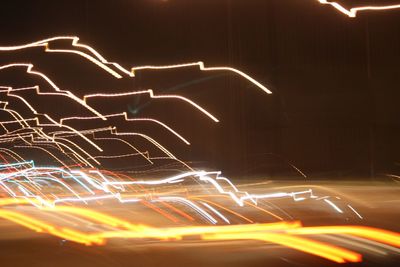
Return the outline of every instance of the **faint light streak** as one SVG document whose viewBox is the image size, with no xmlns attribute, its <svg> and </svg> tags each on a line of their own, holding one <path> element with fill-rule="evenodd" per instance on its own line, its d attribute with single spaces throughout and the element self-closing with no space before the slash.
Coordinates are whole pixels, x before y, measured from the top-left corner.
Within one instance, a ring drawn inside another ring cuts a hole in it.
<svg viewBox="0 0 400 267">
<path fill-rule="evenodd" d="M 150 97 L 155 99 L 160 98 L 169 98 L 182 100 L 188 103 L 197 109 L 210 118 L 215 122 L 219 122 L 219 120 L 213 115 L 205 109 L 203 108 L 199 105 L 187 98 L 177 95 L 154 95 L 153 89 L 149 89 L 147 90 L 138 91 L 121 93 L 105 94 L 100 94 L 102 93 L 85 95 L 84 98 L 84 102 L 86 103 L 88 98 L 101 97 L 115 97 L 128 96 L 140 94 L 149 94 Z"/>
<path fill-rule="evenodd" d="M 335 210 L 340 213 L 343 213 L 343 211 L 335 204 L 331 201 L 329 199 L 325 198 L 326 199 L 322 199 L 327 203 Z"/>
<path fill-rule="evenodd" d="M 363 218 L 352 206 L 348 204 L 347 206 L 361 219 L 363 219 Z"/>
<path fill-rule="evenodd" d="M 218 204 L 209 200 L 205 200 L 204 198 L 208 197 L 212 197 L 212 195 L 207 195 L 205 196 L 192 196 L 188 198 L 190 199 L 197 200 L 201 200 L 202 202 L 206 202 L 211 204 L 221 209 L 242 219 L 248 223 L 252 224 L 254 221 L 248 218 L 237 212 L 233 211 L 233 210 Z M 228 197 L 227 195 L 226 197 Z"/>
<path fill-rule="evenodd" d="M 161 202 L 162 204 L 176 213 L 189 220 L 190 221 L 195 221 L 195 219 L 194 218 L 183 211 L 177 208 L 176 208 L 172 205 L 165 202 Z"/>
<path fill-rule="evenodd" d="M 201 202 L 201 203 L 214 213 L 228 224 L 230 224 L 230 221 L 217 210 L 213 208 L 213 207 L 208 204 L 204 202 Z"/>
<path fill-rule="evenodd" d="M 213 224 L 215 224 L 218 222 L 210 214 L 192 202 L 184 198 L 180 197 L 160 197 L 157 199 L 164 201 L 169 201 L 181 203 L 186 205 L 192 208 L 196 211 L 204 218 Z"/>
<path fill-rule="evenodd" d="M 373 246 L 364 244 L 369 240 L 362 239 L 358 240 L 348 240 L 350 239 L 354 239 L 354 237 L 350 236 L 342 235 L 338 236 L 328 235 L 324 235 L 324 238 L 330 239 L 340 243 L 347 244 L 353 247 L 358 247 L 364 250 L 367 250 L 377 254 L 386 256 L 388 253 L 382 249 L 378 249 Z M 381 244 L 374 242 L 375 247 L 376 246 Z"/>
<path fill-rule="evenodd" d="M 97 140 L 117 140 L 125 144 L 131 148 L 139 154 L 147 161 L 151 164 L 154 164 L 151 160 L 148 155 L 146 157 L 145 153 L 144 153 L 140 151 L 134 146 L 128 142 L 120 138 L 111 138 L 107 137 L 105 138 L 101 138 L 93 136 L 94 139 Z"/>
<path fill-rule="evenodd" d="M 175 223 L 181 222 L 180 221 L 180 220 L 174 216 L 160 208 L 150 202 L 142 200 L 141 203 L 144 205 L 157 212 L 166 218 Z M 160 201 L 160 203 L 164 205 L 165 203 L 166 202 Z M 158 202 L 156 201 L 151 201 L 154 202 Z"/>
<path fill-rule="evenodd" d="M 125 121 L 129 122 L 130 121 L 146 121 L 155 123 L 162 126 L 164 128 L 183 141 L 185 144 L 190 145 L 189 141 L 188 141 L 178 133 L 174 130 L 164 123 L 158 120 L 150 118 L 128 118 L 126 111 L 121 113 L 105 115 L 103 117 L 107 118 L 119 116 L 123 116 Z M 69 118 L 64 118 L 60 120 L 60 124 L 64 125 L 63 124 L 63 122 L 69 120 L 87 120 L 98 119 L 98 117 L 67 117 Z"/>
<path fill-rule="evenodd" d="M 367 239 L 360 237 L 348 235 L 343 235 L 347 238 L 354 240 L 360 243 L 367 244 L 384 249 L 388 251 L 390 251 L 400 254 L 400 249 L 398 248 L 387 244 L 381 243 L 378 241 Z"/>
<path fill-rule="evenodd" d="M 13 147 L 20 148 L 31 148 L 38 149 L 42 151 L 43 151 L 48 154 L 61 164 L 62 166 L 66 166 L 68 164 L 66 164 L 58 158 L 52 153 L 46 149 L 42 148 L 42 147 L 30 145 L 31 146 L 15 146 Z"/>
<path fill-rule="evenodd" d="M 169 156 L 176 159 L 174 155 L 167 150 L 161 145 L 153 139 L 146 135 L 138 133 L 114 133 L 117 135 L 137 135 L 142 137 L 146 139 L 152 143 Z M 103 150 L 94 143 L 83 135 L 78 131 L 71 127 L 65 125 L 61 125 L 51 118 L 46 114 L 44 114 L 47 118 L 55 124 L 61 127 L 66 127 L 74 132 L 83 138 L 91 144 L 101 151 Z M 65 141 L 70 143 L 76 147 L 98 164 L 100 164 L 94 157 L 89 154 L 79 146 L 75 144 L 70 142 L 69 140 L 63 139 Z M 19 96 L 8 93 L 8 95 L 16 97 L 22 100 L 34 113 L 35 114 L 37 114 L 37 111 L 33 109 L 27 101 L 23 98 Z M 81 158 L 84 162 L 93 167 L 92 165 L 79 155 L 75 153 L 73 153 L 77 156 Z M 176 133 L 178 137 L 182 137 L 180 135 L 175 132 Z M 23 88 L 24 90 L 27 89 L 33 89 L 31 88 Z M 37 90 L 39 89 L 35 87 L 33 87 Z M 48 93 L 41 93 L 44 94 L 50 94 Z M 69 118 L 63 118 L 65 119 L 63 120 L 67 119 Z M 43 126 L 47 124 L 42 124 Z M 165 125 L 165 126 L 169 128 L 169 127 Z M 54 136 L 52 139 L 54 140 Z"/>
</svg>

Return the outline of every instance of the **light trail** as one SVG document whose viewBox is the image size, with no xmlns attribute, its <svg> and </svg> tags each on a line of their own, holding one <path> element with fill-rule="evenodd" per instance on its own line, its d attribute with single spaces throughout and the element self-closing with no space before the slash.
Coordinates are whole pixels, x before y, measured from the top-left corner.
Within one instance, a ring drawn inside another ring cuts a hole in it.
<svg viewBox="0 0 400 267">
<path fill-rule="evenodd" d="M 320 226 L 316 227 L 305 227 L 301 229 L 297 230 L 290 230 L 286 231 L 287 233 L 299 235 L 327 234 L 347 234 L 354 235 L 387 244 L 397 247 L 400 247 L 400 234 L 385 230 L 370 227 L 362 226 Z"/>
<path fill-rule="evenodd" d="M 200 61 L 198 62 L 179 64 L 169 65 L 159 66 L 149 65 L 145 66 L 133 67 L 131 70 L 132 74 L 134 75 L 136 71 L 141 70 L 157 70 L 168 69 L 181 68 L 186 67 L 197 66 L 203 71 L 218 71 L 225 70 L 233 72 L 237 74 L 246 79 L 258 87 L 266 93 L 268 94 L 272 94 L 272 92 L 259 82 L 255 80 L 255 79 L 243 72 L 234 68 L 223 66 L 225 67 L 205 67 L 204 63 Z"/>
<path fill-rule="evenodd" d="M 121 229 L 119 230 L 94 233 L 88 233 L 66 228 L 60 228 L 19 213 L 0 210 L 0 216 L 35 231 L 47 233 L 62 238 L 87 245 L 100 245 L 105 244 L 106 239 L 115 238 L 131 239 L 154 238 L 161 241 L 174 240 L 181 240 L 184 236 L 199 235 L 205 240 L 256 240 L 278 244 L 340 263 L 361 261 L 361 255 L 355 252 L 315 240 L 302 238 L 301 235 L 342 234 L 353 235 L 393 246 L 400 247 L 400 235 L 389 231 L 359 226 L 339 226 L 303 227 L 298 223 L 284 222 L 268 224 L 252 224 L 225 226 L 189 226 L 170 228 L 156 228 L 140 224 L 133 224 L 124 220 L 86 208 L 69 206 L 47 205 L 42 206 L 36 205 L 42 211 L 56 213 L 70 213 L 98 223 Z M 198 212 L 202 217 L 206 218 L 213 224 L 218 222 L 209 214 L 192 202 L 180 197 L 159 197 L 157 201 L 176 201 L 184 203 Z M 0 199 L 0 206 L 20 204 L 40 204 L 44 200 L 38 199 L 29 199 L 12 198 L 8 199 Z M 181 175 L 158 181 L 143 181 L 143 184 L 153 185 L 160 184 L 171 184 L 180 183 L 185 176 Z M 227 223 L 230 223 L 228 218 L 224 216 L 209 204 L 201 200 L 202 204 Z M 119 185 L 138 184 L 142 183 L 138 181 L 128 182 L 122 181 Z M 118 185 L 117 182 L 105 182 L 109 185 Z M 91 199 L 109 199 L 106 197 L 97 197 Z M 73 174 L 83 176 L 81 171 Z M 86 176 L 85 180 L 92 179 Z M 201 174 L 206 176 L 206 171 Z M 221 195 L 227 197 L 229 195 Z"/>
<path fill-rule="evenodd" d="M 38 76 L 45 80 L 57 93 L 41 93 L 43 94 L 52 95 L 50 94 L 57 95 L 61 95 L 66 96 L 75 101 L 89 110 L 96 115 L 103 119 L 104 119 L 102 115 L 94 109 L 88 105 L 81 99 L 69 91 L 65 91 L 60 89 L 49 77 L 42 73 L 37 71 L 33 71 L 34 65 L 29 63 L 11 63 L 13 64 L 9 64 L 0 66 L 0 71 L 9 68 L 21 67 L 25 67 L 28 74 L 30 74 Z M 39 88 L 40 87 L 36 86 L 36 90 L 37 90 L 39 95 Z M 8 90 L 11 91 L 13 90 Z"/>
<path fill-rule="evenodd" d="M 43 115 L 51 121 L 56 126 L 61 127 L 65 127 L 69 129 L 74 133 L 78 135 L 94 146 L 101 151 L 103 150 L 93 142 L 86 137 L 79 131 L 73 128 L 61 123 L 64 120 L 68 120 L 72 118 L 67 118 L 61 119 L 60 123 L 56 122 L 56 121 L 46 114 Z M 162 151 L 172 158 L 176 157 L 168 151 L 161 145 L 158 142 L 146 135 L 138 133 L 119 133 L 115 132 L 114 134 L 119 135 L 135 135 L 140 136 L 146 139 L 157 147 Z M 189 145 L 189 142 L 169 127 L 161 122 L 157 121 L 153 119 L 142 119 L 126 119 L 129 120 L 144 120 L 154 122 L 156 122 L 174 134 L 183 141 Z M 65 139 L 62 140 L 70 143 L 85 154 L 87 156 L 98 164 L 100 164 L 96 159 L 80 146 L 77 145 Z M 34 114 L 38 114 L 38 112 L 23 98 L 17 95 L 10 94 L 8 89 L 8 95 L 15 97 L 21 100 L 31 109 Z M 72 150 L 75 155 L 81 158 L 84 162 L 93 167 L 90 163 L 85 160 L 81 155 Z M 36 89 L 38 94 L 52 94 L 50 93 L 41 93 L 38 91 L 38 87 L 34 87 L 30 88 L 23 88 L 23 90 L 30 89 Z M 38 126 L 53 126 L 48 124 L 42 124 L 38 123 Z M 47 138 L 54 141 L 55 134 L 53 134 L 53 138 L 49 137 Z M 58 142 L 57 144 L 64 145 L 64 144 Z M 72 149 L 69 146 L 68 149 Z"/>
<path fill-rule="evenodd" d="M 7 96 L 16 98 L 20 100 L 33 112 L 34 118 L 24 119 L 23 116 L 15 117 L 15 122 L 19 123 L 23 129 L 31 129 L 36 132 L 28 135 L 18 135 L 26 143 L 26 136 L 32 140 L 26 144 L 46 152 L 59 162 L 59 158 L 44 147 L 45 143 L 36 141 L 37 138 L 44 137 L 47 141 L 52 142 L 63 152 L 65 148 L 70 151 L 72 157 L 78 160 L 76 163 L 80 162 L 90 167 L 95 167 L 93 162 L 97 165 L 102 165 L 97 159 L 111 158 L 106 155 L 94 155 L 80 145 L 65 138 L 57 137 L 62 133 L 68 133 L 68 131 L 60 131 L 52 132 L 52 136 L 48 136 L 41 127 L 63 127 L 82 138 L 101 152 L 102 148 L 88 138 L 79 130 L 64 124 L 73 119 L 94 119 L 97 117 L 85 117 L 77 116 L 62 118 L 58 122 L 48 114 L 42 114 L 26 99 L 17 94 L 24 90 L 34 90 L 38 96 L 58 96 L 67 97 L 92 112 L 100 119 L 104 120 L 116 114 L 103 114 L 96 110 L 86 103 L 88 99 L 95 97 L 129 96 L 144 93 L 155 99 L 174 99 L 186 102 L 199 111 L 203 113 L 215 122 L 220 122 L 217 118 L 198 104 L 187 98 L 177 95 L 155 95 L 151 89 L 137 92 L 132 92 L 117 94 L 101 94 L 85 95 L 82 100 L 70 91 L 61 89 L 48 76 L 43 73 L 33 69 L 34 65 L 30 63 L 12 63 L 0 66 L 0 70 L 19 68 L 26 68 L 26 73 L 38 77 L 47 83 L 56 92 L 42 92 L 38 86 L 23 88 L 19 88 L 3 87 L 2 92 L 6 92 Z M 204 62 L 199 62 L 166 66 L 150 66 L 134 67 L 130 72 L 123 68 L 118 64 L 113 62 L 109 62 L 93 48 L 87 45 L 79 43 L 79 38 L 74 36 L 58 36 L 18 46 L 0 47 L 0 51 L 8 52 L 36 47 L 44 47 L 46 52 L 52 53 L 75 54 L 79 55 L 105 70 L 117 78 L 122 78 L 122 76 L 116 72 L 121 71 L 131 77 L 134 77 L 134 71 L 147 69 L 171 69 L 195 66 L 197 65 L 202 71 L 228 71 L 239 75 L 252 83 L 266 92 L 271 93 L 263 85 L 248 75 L 236 69 L 229 67 L 205 67 Z M 169 157 L 188 166 L 178 159 L 162 145 L 149 136 L 139 133 L 120 133 L 116 129 L 112 129 L 111 134 L 119 136 L 139 136 L 145 139 L 154 145 Z M 167 125 L 156 119 L 150 118 L 137 118 L 131 119 L 127 118 L 126 112 L 122 112 L 125 121 L 147 121 L 160 125 L 188 145 L 190 145 L 189 141 Z M 74 49 L 52 49 L 52 42 L 64 41 L 70 40 Z M 52 123 L 40 123 L 37 116 L 43 116 Z M 14 116 L 14 110 L 4 109 L 8 112 Z M 36 129 L 31 126 L 30 122 L 34 123 L 39 127 Z M 14 122 L 8 121 L 0 124 L 3 126 Z M 150 157 L 146 158 L 152 164 Z M 6 139 L 2 139 L 14 141 L 16 139 Z M 130 154 L 121 154 L 122 157 Z M 123 139 L 119 138 L 122 142 L 126 142 Z M 116 70 L 112 70 L 115 66 Z M 34 136 L 38 133 L 38 137 Z"/>
<path fill-rule="evenodd" d="M 255 85 L 265 92 L 271 94 L 272 92 L 256 80 L 247 74 L 237 69 L 228 66 L 210 67 L 206 67 L 202 61 L 191 63 L 179 64 L 164 66 L 144 66 L 132 67 L 130 72 L 117 63 L 113 62 L 109 62 L 94 49 L 87 45 L 79 43 L 79 37 L 73 36 L 57 36 L 50 38 L 22 45 L 12 46 L 6 46 L 0 47 L 0 51 L 12 51 L 30 48 L 31 47 L 45 47 L 45 52 L 70 53 L 79 55 L 90 61 L 117 78 L 122 78 L 122 76 L 106 65 L 111 65 L 115 67 L 120 71 L 126 75 L 133 77 L 135 76 L 135 71 L 146 69 L 169 69 L 186 67 L 197 66 L 203 71 L 219 71 L 221 70 L 233 72 L 239 75 Z M 50 49 L 49 47 L 50 43 L 59 40 L 68 40 L 72 41 L 72 46 L 88 50 L 92 55 L 77 50 L 65 49 Z"/>
<path fill-rule="evenodd" d="M 162 99 L 162 98 L 166 99 L 170 98 L 171 99 L 178 99 L 188 103 L 200 111 L 211 119 L 215 122 L 219 122 L 219 120 L 213 115 L 205 109 L 199 105 L 187 98 L 177 95 L 155 95 L 152 89 L 147 89 L 149 90 L 145 90 L 133 92 L 120 93 L 106 94 L 100 94 L 102 93 L 86 95 L 83 97 L 85 103 L 88 101 L 86 100 L 90 98 L 109 97 L 114 97 L 129 96 L 141 94 L 148 94 L 151 98 L 158 99 Z"/>
<path fill-rule="evenodd" d="M 328 199 L 323 199 L 323 201 L 325 201 L 327 203 L 335 210 L 339 213 L 343 213 L 343 212 L 338 206 Z"/>
<path fill-rule="evenodd" d="M 106 118 L 123 116 L 124 120 L 128 122 L 133 121 L 140 121 L 153 122 L 157 124 L 162 126 L 164 128 L 183 141 L 185 144 L 190 145 L 189 141 L 188 141 L 178 133 L 174 130 L 164 123 L 158 120 L 150 118 L 128 118 L 128 116 L 126 112 L 121 112 L 123 113 L 111 114 L 103 116 Z M 64 125 L 63 124 L 63 122 L 69 120 L 89 120 L 98 119 L 98 117 L 67 117 L 69 118 L 64 118 L 60 120 L 60 124 Z"/>
<path fill-rule="evenodd" d="M 351 205 L 347 205 L 360 219 L 364 219 L 363 218 L 359 213 L 359 212 L 356 211 Z"/>
<path fill-rule="evenodd" d="M 387 5 L 373 6 L 372 5 L 368 6 L 361 6 L 355 7 L 348 9 L 344 7 L 340 4 L 337 2 L 332 1 L 328 0 L 318 0 L 319 3 L 325 5 L 329 5 L 333 7 L 340 12 L 348 16 L 349 17 L 354 18 L 356 17 L 358 12 L 361 11 L 381 11 L 394 9 L 398 9 L 400 8 L 400 4 L 391 5 Z"/>
<path fill-rule="evenodd" d="M 303 238 L 296 235 L 341 234 L 350 234 L 387 244 L 400 247 L 400 234 L 374 228 L 358 226 L 335 226 L 313 227 L 302 227 L 299 222 L 285 222 L 266 224 L 257 224 L 222 226 L 197 226 L 166 228 L 156 228 L 144 225 L 136 225 L 120 219 L 91 210 L 87 209 L 65 206 L 51 208 L 45 208 L 46 211 L 61 213 L 65 212 L 72 213 L 109 226 L 126 229 L 127 230 L 108 231 L 97 233 L 86 233 L 67 228 L 63 228 L 60 230 L 56 227 L 16 212 L 0 210 L 0 216 L 37 232 L 46 232 L 56 236 L 87 245 L 100 245 L 105 243 L 105 239 L 114 238 L 134 239 L 147 238 L 153 238 L 161 240 L 181 239 L 185 236 L 196 235 L 200 235 L 202 239 L 207 240 L 250 240 L 249 239 L 275 243 L 304 252 L 315 255 L 338 263 L 351 262 L 357 262 L 361 261 L 361 255 L 352 251 L 318 241 Z"/>
<path fill-rule="evenodd" d="M 353 252 L 349 250 L 326 244 L 321 242 L 303 238 L 294 236 L 280 234 L 274 233 L 236 233 L 234 234 L 220 234 L 204 235 L 202 239 L 209 240 L 241 240 L 239 239 L 250 240 L 248 239 L 258 240 L 278 244 L 324 258 L 337 263 L 354 262 L 361 262 L 362 258 L 360 254 Z"/>
</svg>

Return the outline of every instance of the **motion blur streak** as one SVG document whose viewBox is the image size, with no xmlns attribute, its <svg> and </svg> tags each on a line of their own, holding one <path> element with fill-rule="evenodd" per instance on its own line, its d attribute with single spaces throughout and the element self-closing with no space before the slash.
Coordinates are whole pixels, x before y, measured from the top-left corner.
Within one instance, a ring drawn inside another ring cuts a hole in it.
<svg viewBox="0 0 400 267">
<path fill-rule="evenodd" d="M 61 228 L 63 229 L 57 229 L 52 225 L 18 213 L 10 211 L 0 210 L 0 217 L 7 219 L 37 232 L 46 232 L 52 235 L 75 242 L 80 243 L 87 245 L 95 244 L 100 245 L 104 242 L 100 239 L 99 238 L 88 235 L 69 229 Z"/>
<path fill-rule="evenodd" d="M 354 235 L 366 238 L 377 241 L 383 243 L 398 247 L 400 247 L 400 234 L 393 232 L 369 227 L 361 226 L 321 226 L 317 227 L 306 227 L 296 230 L 290 230 L 286 232 L 293 234 L 307 235 L 322 234 L 347 234 Z"/>
<path fill-rule="evenodd" d="M 35 232 L 47 234 L 65 240 L 85 245 L 103 245 L 110 240 L 117 243 L 127 240 L 140 243 L 151 239 L 156 241 L 185 243 L 187 239 L 209 244 L 205 241 L 253 240 L 276 244 L 338 263 L 362 261 L 361 255 L 350 250 L 361 247 L 355 245 L 347 248 L 334 245 L 319 240 L 340 235 L 374 241 L 390 248 L 399 247 L 399 233 L 361 226 L 341 226 L 303 227 L 298 217 L 308 224 L 306 213 L 322 210 L 341 218 L 364 219 L 344 198 L 326 195 L 327 190 L 314 191 L 306 185 L 294 192 L 292 187 L 271 187 L 265 192 L 251 193 L 237 187 L 230 179 L 221 176 L 221 171 L 196 169 L 170 152 L 175 146 L 174 142 L 166 146 L 160 143 L 171 139 L 159 136 L 166 133 L 183 147 L 192 143 L 163 121 L 167 121 L 173 127 L 180 125 L 165 117 L 161 120 L 154 118 L 130 118 L 119 101 L 135 101 L 141 98 L 156 104 L 162 103 L 163 112 L 173 119 L 177 116 L 163 105 L 173 105 L 172 109 L 200 113 L 199 119 L 211 120 L 212 127 L 223 127 L 216 116 L 206 109 L 208 103 L 198 103 L 180 95 L 159 93 L 159 88 L 151 89 L 141 88 L 136 91 L 88 92 L 76 96 L 73 91 L 64 90 L 45 74 L 35 70 L 32 63 L 7 63 L 0 68 L 1 75 L 11 73 L 26 76 L 44 87 L 36 85 L 19 88 L 10 87 L 8 80 L 0 88 L 0 111 L 5 115 L 0 120 L 0 161 L 0 218 Z M 90 46 L 79 43 L 79 37 L 59 36 L 19 46 L 0 47 L 0 51 L 7 53 L 18 50 L 39 47 L 49 53 L 61 53 L 67 56 L 76 55 L 96 65 L 95 70 L 111 74 L 112 80 L 124 78 L 133 79 L 138 71 L 165 70 L 196 67 L 205 72 L 214 71 L 228 72 L 242 79 L 266 93 L 272 93 L 266 87 L 244 72 L 228 66 L 208 67 L 202 62 L 156 66 L 151 65 L 134 67 L 128 70 L 117 63 L 108 61 Z M 46 102 L 58 98 L 65 107 L 54 106 L 45 107 Z M 63 43 L 57 41 L 72 42 L 67 49 L 55 49 Z M 291 211 L 291 205 L 299 207 L 300 215 Z M 330 4 L 342 11 L 337 4 L 321 0 L 320 3 Z M 296 166 L 289 164 L 304 177 L 306 177 Z M 157 116 L 160 112 L 156 109 L 150 116 Z M 181 130 L 186 136 L 193 132 Z M 155 137 L 146 134 L 152 130 Z M 141 128 L 143 122 L 147 127 Z"/>
<path fill-rule="evenodd" d="M 81 208 L 65 206 L 59 206 L 52 208 L 46 208 L 42 210 L 61 212 L 72 213 L 99 223 L 110 226 L 127 229 L 128 230 L 118 230 L 93 233 L 85 233 L 66 228 L 57 229 L 57 227 L 16 212 L 0 210 L 0 216 L 37 232 L 45 232 L 69 240 L 87 245 L 95 244 L 100 245 L 105 243 L 105 239 L 110 238 L 121 238 L 125 239 L 130 238 L 136 239 L 151 238 L 162 240 L 180 240 L 185 236 L 200 235 L 203 240 L 234 240 L 249 239 L 275 243 L 325 258 L 338 263 L 349 262 L 356 262 L 361 261 L 361 256 L 357 253 L 321 242 L 298 237 L 297 235 L 340 234 L 346 234 L 355 235 L 372 240 L 395 246 L 400 246 L 400 235 L 389 231 L 367 227 L 359 226 L 337 226 L 315 227 L 301 227 L 300 222 L 284 222 L 265 224 L 231 225 L 225 226 L 187 226 L 167 228 L 156 228 L 144 225 L 136 225 L 112 216 L 107 215 L 87 208 Z"/>
<path fill-rule="evenodd" d="M 322 257 L 327 259 L 338 263 L 353 262 L 359 262 L 363 259 L 360 254 L 341 248 L 331 245 L 326 244 L 321 242 L 311 240 L 298 237 L 281 234 L 271 233 L 245 233 L 225 234 L 221 234 L 216 234 L 202 236 L 204 240 L 227 240 L 231 239 L 235 240 L 242 239 L 248 240 L 247 239 L 259 240 L 267 242 L 271 242 L 282 245 L 301 251 Z"/>
</svg>

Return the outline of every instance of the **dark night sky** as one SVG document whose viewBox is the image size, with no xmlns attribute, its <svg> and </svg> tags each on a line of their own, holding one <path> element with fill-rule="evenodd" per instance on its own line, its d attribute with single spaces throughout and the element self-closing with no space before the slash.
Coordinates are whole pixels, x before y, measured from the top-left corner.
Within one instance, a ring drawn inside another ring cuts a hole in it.
<svg viewBox="0 0 400 267">
<path fill-rule="evenodd" d="M 222 86 L 225 91 L 215 90 L 215 100 L 210 100 L 209 107 L 226 120 L 218 131 L 211 129 L 208 136 L 191 129 L 189 114 L 175 114 L 175 118 L 184 121 L 180 129 L 193 137 L 193 150 L 180 153 L 184 159 L 205 162 L 212 168 L 221 169 L 231 175 L 245 175 L 268 174 L 274 176 L 293 174 L 280 157 L 286 159 L 312 176 L 347 177 L 369 177 L 372 171 L 378 175 L 389 172 L 400 173 L 400 167 L 396 167 L 396 162 L 400 162 L 400 113 L 398 105 L 400 98 L 400 10 L 361 13 L 353 20 L 327 6 L 321 6 L 314 0 L 261 0 L 239 1 L 208 0 L 196 1 L 177 0 L 161 1 L 151 0 L 94 1 L 2 1 L 0 12 L 1 45 L 16 45 L 58 35 L 77 35 L 81 41 L 94 47 L 107 58 L 126 67 L 151 64 L 172 64 L 203 60 L 208 66 L 228 65 L 247 72 L 275 92 L 270 96 L 259 95 L 255 88 L 232 77 L 215 78 L 206 84 L 196 85 L 183 93 L 193 98 L 206 99 L 211 93 L 210 89 L 201 94 L 195 92 L 203 86 L 211 87 Z M 127 85 L 137 87 L 150 85 L 155 88 L 169 88 L 190 81 L 190 73 L 181 81 L 182 73 L 144 74 Z M 61 85 L 85 92 L 94 90 L 92 85 L 71 70 L 65 79 L 57 80 Z M 108 86 L 97 85 L 103 92 L 113 84 L 104 83 Z M 197 123 L 195 127 L 213 127 Z M 225 97 L 221 92 L 230 92 Z"/>
</svg>

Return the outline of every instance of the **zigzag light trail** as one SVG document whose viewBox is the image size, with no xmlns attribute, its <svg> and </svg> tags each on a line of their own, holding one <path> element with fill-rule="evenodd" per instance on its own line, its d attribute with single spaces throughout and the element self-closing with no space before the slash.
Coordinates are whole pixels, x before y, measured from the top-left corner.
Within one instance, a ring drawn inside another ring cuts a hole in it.
<svg viewBox="0 0 400 267">
<path fill-rule="evenodd" d="M 79 38 L 75 36 L 58 36 L 39 41 L 22 45 L 16 46 L 0 47 L 0 51 L 11 51 L 24 49 L 32 47 L 36 47 L 41 46 L 45 47 L 45 51 L 49 52 L 72 53 L 77 54 L 87 59 L 93 63 L 97 65 L 111 74 L 117 78 L 122 78 L 122 76 L 111 69 L 106 65 L 108 64 L 112 65 L 116 67 L 121 71 L 126 74 L 132 77 L 135 76 L 134 72 L 141 69 L 166 69 L 186 67 L 195 66 L 195 65 L 199 66 L 200 70 L 206 71 L 221 70 L 231 71 L 241 76 L 251 82 L 265 92 L 271 94 L 272 92 L 263 85 L 250 76 L 243 72 L 237 69 L 225 66 L 215 67 L 205 67 L 203 62 L 188 63 L 182 64 L 177 64 L 165 66 L 144 66 L 132 67 L 130 72 L 122 67 L 117 63 L 109 62 L 96 51 L 96 50 L 89 46 L 84 44 L 79 44 Z M 83 52 L 77 50 L 63 49 L 49 49 L 49 43 L 58 40 L 71 40 L 74 47 L 82 48 L 89 51 L 93 56 L 87 54 Z"/>
<path fill-rule="evenodd" d="M 387 10 L 398 9 L 400 8 L 400 4 L 388 5 L 379 5 L 359 6 L 348 9 L 341 5 L 340 3 L 328 0 L 318 0 L 319 3 L 325 5 L 329 5 L 333 7 L 340 12 L 348 16 L 349 17 L 354 18 L 356 17 L 358 12 L 363 11 L 383 11 Z"/>
</svg>

